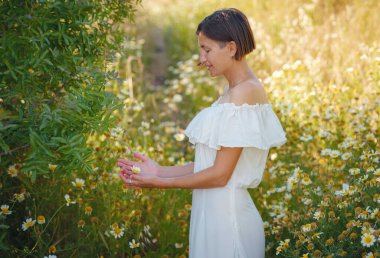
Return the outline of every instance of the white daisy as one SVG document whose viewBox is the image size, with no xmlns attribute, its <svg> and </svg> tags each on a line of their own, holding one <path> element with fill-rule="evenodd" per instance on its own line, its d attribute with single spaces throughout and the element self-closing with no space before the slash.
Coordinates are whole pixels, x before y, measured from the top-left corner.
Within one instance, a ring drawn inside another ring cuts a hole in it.
<svg viewBox="0 0 380 258">
<path fill-rule="evenodd" d="M 372 234 L 366 233 L 363 236 L 362 234 L 361 241 L 362 245 L 366 247 L 370 247 L 374 244 L 376 239 L 375 238 Z"/>
<path fill-rule="evenodd" d="M 27 230 L 35 224 L 36 220 L 31 219 L 33 218 L 29 218 L 24 222 L 23 222 L 22 226 L 22 230 L 25 231 Z"/>
</svg>

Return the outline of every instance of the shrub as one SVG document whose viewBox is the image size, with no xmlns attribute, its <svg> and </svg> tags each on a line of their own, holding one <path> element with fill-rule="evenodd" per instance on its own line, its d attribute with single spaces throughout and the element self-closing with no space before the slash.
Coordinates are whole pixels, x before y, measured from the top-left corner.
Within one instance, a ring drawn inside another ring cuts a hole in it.
<svg viewBox="0 0 380 258">
<path fill-rule="evenodd" d="M 65 175 L 72 174 L 84 174 L 92 171 L 91 156 L 94 151 L 86 142 L 87 137 L 95 132 L 105 132 L 114 122 L 113 111 L 119 107 L 118 101 L 113 94 L 105 90 L 106 82 L 116 75 L 106 71 L 107 64 L 112 60 L 114 51 L 121 43 L 123 38 L 117 25 L 125 19 L 133 20 L 136 7 L 141 0 L 132 0 L 102 1 L 98 0 L 78 1 L 58 1 L 46 0 L 12 1 L 5 0 L 0 2 L 0 105 L 0 155 L 1 205 L 8 205 L 11 214 L 7 215 L 6 208 L 1 214 L 2 223 L 8 224 L 1 227 L 0 250 L 9 250 L 11 256 L 22 255 L 41 255 L 46 253 L 54 235 L 65 231 L 64 223 L 58 227 L 49 226 L 64 203 Z M 32 230 L 33 222 L 37 219 L 36 225 L 43 220 L 41 216 L 39 221 L 37 215 L 43 215 L 47 218 L 45 226 Z M 33 219 L 24 228 L 27 233 L 21 230 L 21 224 L 29 218 Z M 70 219 L 70 214 L 60 216 L 61 220 Z M 43 206 L 49 200 L 56 200 L 47 207 Z M 74 243 L 79 235 L 71 235 Z"/>
</svg>

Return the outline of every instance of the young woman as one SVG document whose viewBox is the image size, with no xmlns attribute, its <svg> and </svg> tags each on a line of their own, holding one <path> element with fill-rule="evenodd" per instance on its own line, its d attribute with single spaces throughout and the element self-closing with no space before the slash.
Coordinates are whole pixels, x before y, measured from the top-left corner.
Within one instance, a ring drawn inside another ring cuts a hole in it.
<svg viewBox="0 0 380 258">
<path fill-rule="evenodd" d="M 136 153 L 135 157 L 142 161 L 136 162 L 119 158 L 118 165 L 122 168 L 120 174 L 122 178 L 130 187 L 157 188 L 174 188 L 193 189 L 190 228 L 190 241 L 189 256 L 195 258 L 259 258 L 265 256 L 265 240 L 263 222 L 247 190 L 258 186 L 261 180 L 270 147 L 282 145 L 286 140 L 284 131 L 266 96 L 265 90 L 248 65 L 245 56 L 255 48 L 254 37 L 247 19 L 241 11 L 232 8 L 219 10 L 208 16 L 199 24 L 196 32 L 200 49 L 200 63 L 208 69 L 211 76 L 224 76 L 228 82 L 229 86 L 221 97 L 209 107 L 197 114 L 185 130 L 190 142 L 195 144 L 195 161 L 185 166 L 161 166 L 149 158 Z M 135 176 L 132 171 L 132 166 L 140 166 L 141 172 Z"/>
</svg>

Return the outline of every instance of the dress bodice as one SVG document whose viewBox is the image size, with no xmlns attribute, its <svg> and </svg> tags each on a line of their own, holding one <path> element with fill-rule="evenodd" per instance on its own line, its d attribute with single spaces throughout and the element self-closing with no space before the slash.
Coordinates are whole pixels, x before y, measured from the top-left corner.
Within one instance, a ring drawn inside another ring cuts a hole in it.
<svg viewBox="0 0 380 258">
<path fill-rule="evenodd" d="M 243 147 L 243 150 L 227 187 L 248 188 L 254 188 L 258 186 L 261 180 L 269 150 L 272 147 L 281 145 L 286 142 L 286 138 L 285 133 L 278 118 L 274 112 L 271 104 L 257 104 L 253 105 L 245 104 L 239 106 L 232 103 L 215 103 L 204 109 L 196 115 L 186 128 L 185 133 L 189 138 L 189 141 L 195 145 L 195 160 L 194 172 L 197 172 L 213 165 L 218 150 L 222 147 Z"/>
</svg>

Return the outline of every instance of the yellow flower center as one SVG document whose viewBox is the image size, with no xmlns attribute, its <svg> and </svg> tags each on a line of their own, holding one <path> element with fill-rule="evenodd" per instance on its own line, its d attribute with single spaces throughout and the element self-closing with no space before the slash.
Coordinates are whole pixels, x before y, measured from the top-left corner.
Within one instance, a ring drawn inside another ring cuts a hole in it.
<svg viewBox="0 0 380 258">
<path fill-rule="evenodd" d="M 119 228 L 115 228 L 114 231 L 115 236 L 116 235 L 120 235 L 122 232 L 123 231 Z"/>
<path fill-rule="evenodd" d="M 371 236 L 369 235 L 364 238 L 364 242 L 368 244 L 372 243 L 373 240 Z"/>
</svg>

